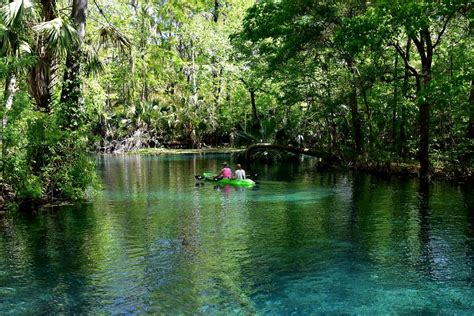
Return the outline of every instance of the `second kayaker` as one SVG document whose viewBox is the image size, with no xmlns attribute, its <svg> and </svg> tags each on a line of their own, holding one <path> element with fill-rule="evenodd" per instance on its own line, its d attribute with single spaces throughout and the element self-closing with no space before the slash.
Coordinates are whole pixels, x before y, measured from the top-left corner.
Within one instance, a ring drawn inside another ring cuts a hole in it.
<svg viewBox="0 0 474 316">
<path fill-rule="evenodd" d="M 235 179 L 239 180 L 243 180 L 246 179 L 246 176 L 244 168 L 243 170 L 240 164 L 237 164 L 236 167 L 235 175 Z"/>
</svg>

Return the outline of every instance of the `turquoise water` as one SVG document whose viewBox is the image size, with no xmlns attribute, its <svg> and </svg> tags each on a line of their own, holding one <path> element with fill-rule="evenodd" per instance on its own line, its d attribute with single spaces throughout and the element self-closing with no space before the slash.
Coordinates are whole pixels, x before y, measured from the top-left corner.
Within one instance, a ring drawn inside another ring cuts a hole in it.
<svg viewBox="0 0 474 316">
<path fill-rule="evenodd" d="M 227 155 L 204 155 L 104 157 L 98 161 L 105 191 L 92 203 L 43 209 L 33 214 L 0 214 L 0 314 L 88 313 L 93 314 L 333 314 L 474 314 L 474 195 L 472 190 L 440 182 L 421 188 L 416 179 L 382 178 L 363 174 L 314 172 L 310 159 L 300 165 L 270 166 L 253 166 L 254 171 L 259 173 L 258 187 L 251 189 L 215 186 L 208 182 L 196 187 L 193 175 L 208 170 L 217 170 L 222 161 L 231 159 Z"/>
</svg>

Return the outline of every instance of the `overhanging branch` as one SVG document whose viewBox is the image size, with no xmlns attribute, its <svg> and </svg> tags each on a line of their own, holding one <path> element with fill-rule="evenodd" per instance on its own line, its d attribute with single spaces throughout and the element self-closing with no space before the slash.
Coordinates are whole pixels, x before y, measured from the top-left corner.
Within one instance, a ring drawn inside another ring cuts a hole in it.
<svg viewBox="0 0 474 316">
<path fill-rule="evenodd" d="M 410 65 L 409 61 L 406 56 L 406 54 L 402 47 L 397 43 L 393 43 L 392 46 L 394 46 L 399 55 L 401 56 L 404 61 L 405 66 L 410 70 L 415 77 L 418 77 L 419 75 L 415 68 L 414 67 Z"/>
<path fill-rule="evenodd" d="M 245 151 L 245 159 L 248 161 L 252 153 L 259 150 L 271 150 L 284 151 L 293 153 L 298 154 L 302 154 L 315 157 L 326 159 L 332 159 L 336 161 L 340 159 L 332 154 L 322 151 L 312 149 L 295 147 L 275 144 L 262 143 L 260 144 L 255 144 L 248 147 Z"/>
</svg>

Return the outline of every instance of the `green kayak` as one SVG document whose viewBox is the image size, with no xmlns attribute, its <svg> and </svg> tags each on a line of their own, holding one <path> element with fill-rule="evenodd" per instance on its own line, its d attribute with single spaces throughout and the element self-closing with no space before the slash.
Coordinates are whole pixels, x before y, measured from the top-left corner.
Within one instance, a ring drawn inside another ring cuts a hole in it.
<svg viewBox="0 0 474 316">
<path fill-rule="evenodd" d="M 203 175 L 205 179 L 206 180 L 215 182 L 221 184 L 227 184 L 235 186 L 251 187 L 255 186 L 255 182 L 253 180 L 249 179 L 240 180 L 232 179 L 227 179 L 227 178 L 219 180 L 220 181 L 215 181 L 214 178 L 216 175 L 209 172 L 204 172 Z"/>
</svg>

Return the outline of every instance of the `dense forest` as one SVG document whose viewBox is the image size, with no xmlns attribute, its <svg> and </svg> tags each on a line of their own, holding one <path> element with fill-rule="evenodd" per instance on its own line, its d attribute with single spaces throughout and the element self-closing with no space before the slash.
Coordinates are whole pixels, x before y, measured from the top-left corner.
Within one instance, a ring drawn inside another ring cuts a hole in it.
<svg viewBox="0 0 474 316">
<path fill-rule="evenodd" d="M 358 1 L 254 0 L 40 0 L 3 0 L 0 11 L 0 72 L 4 89 L 1 99 L 1 150 L 0 181 L 2 196 L 24 201 L 85 198 L 97 185 L 93 152 L 123 152 L 144 148 L 166 147 L 245 146 L 260 143 L 306 148 L 335 157 L 345 165 L 403 163 L 415 166 L 421 177 L 429 177 L 436 169 L 454 175 L 471 176 L 474 156 L 474 52 L 472 39 L 474 24 L 472 2 L 465 0 Z"/>
</svg>

